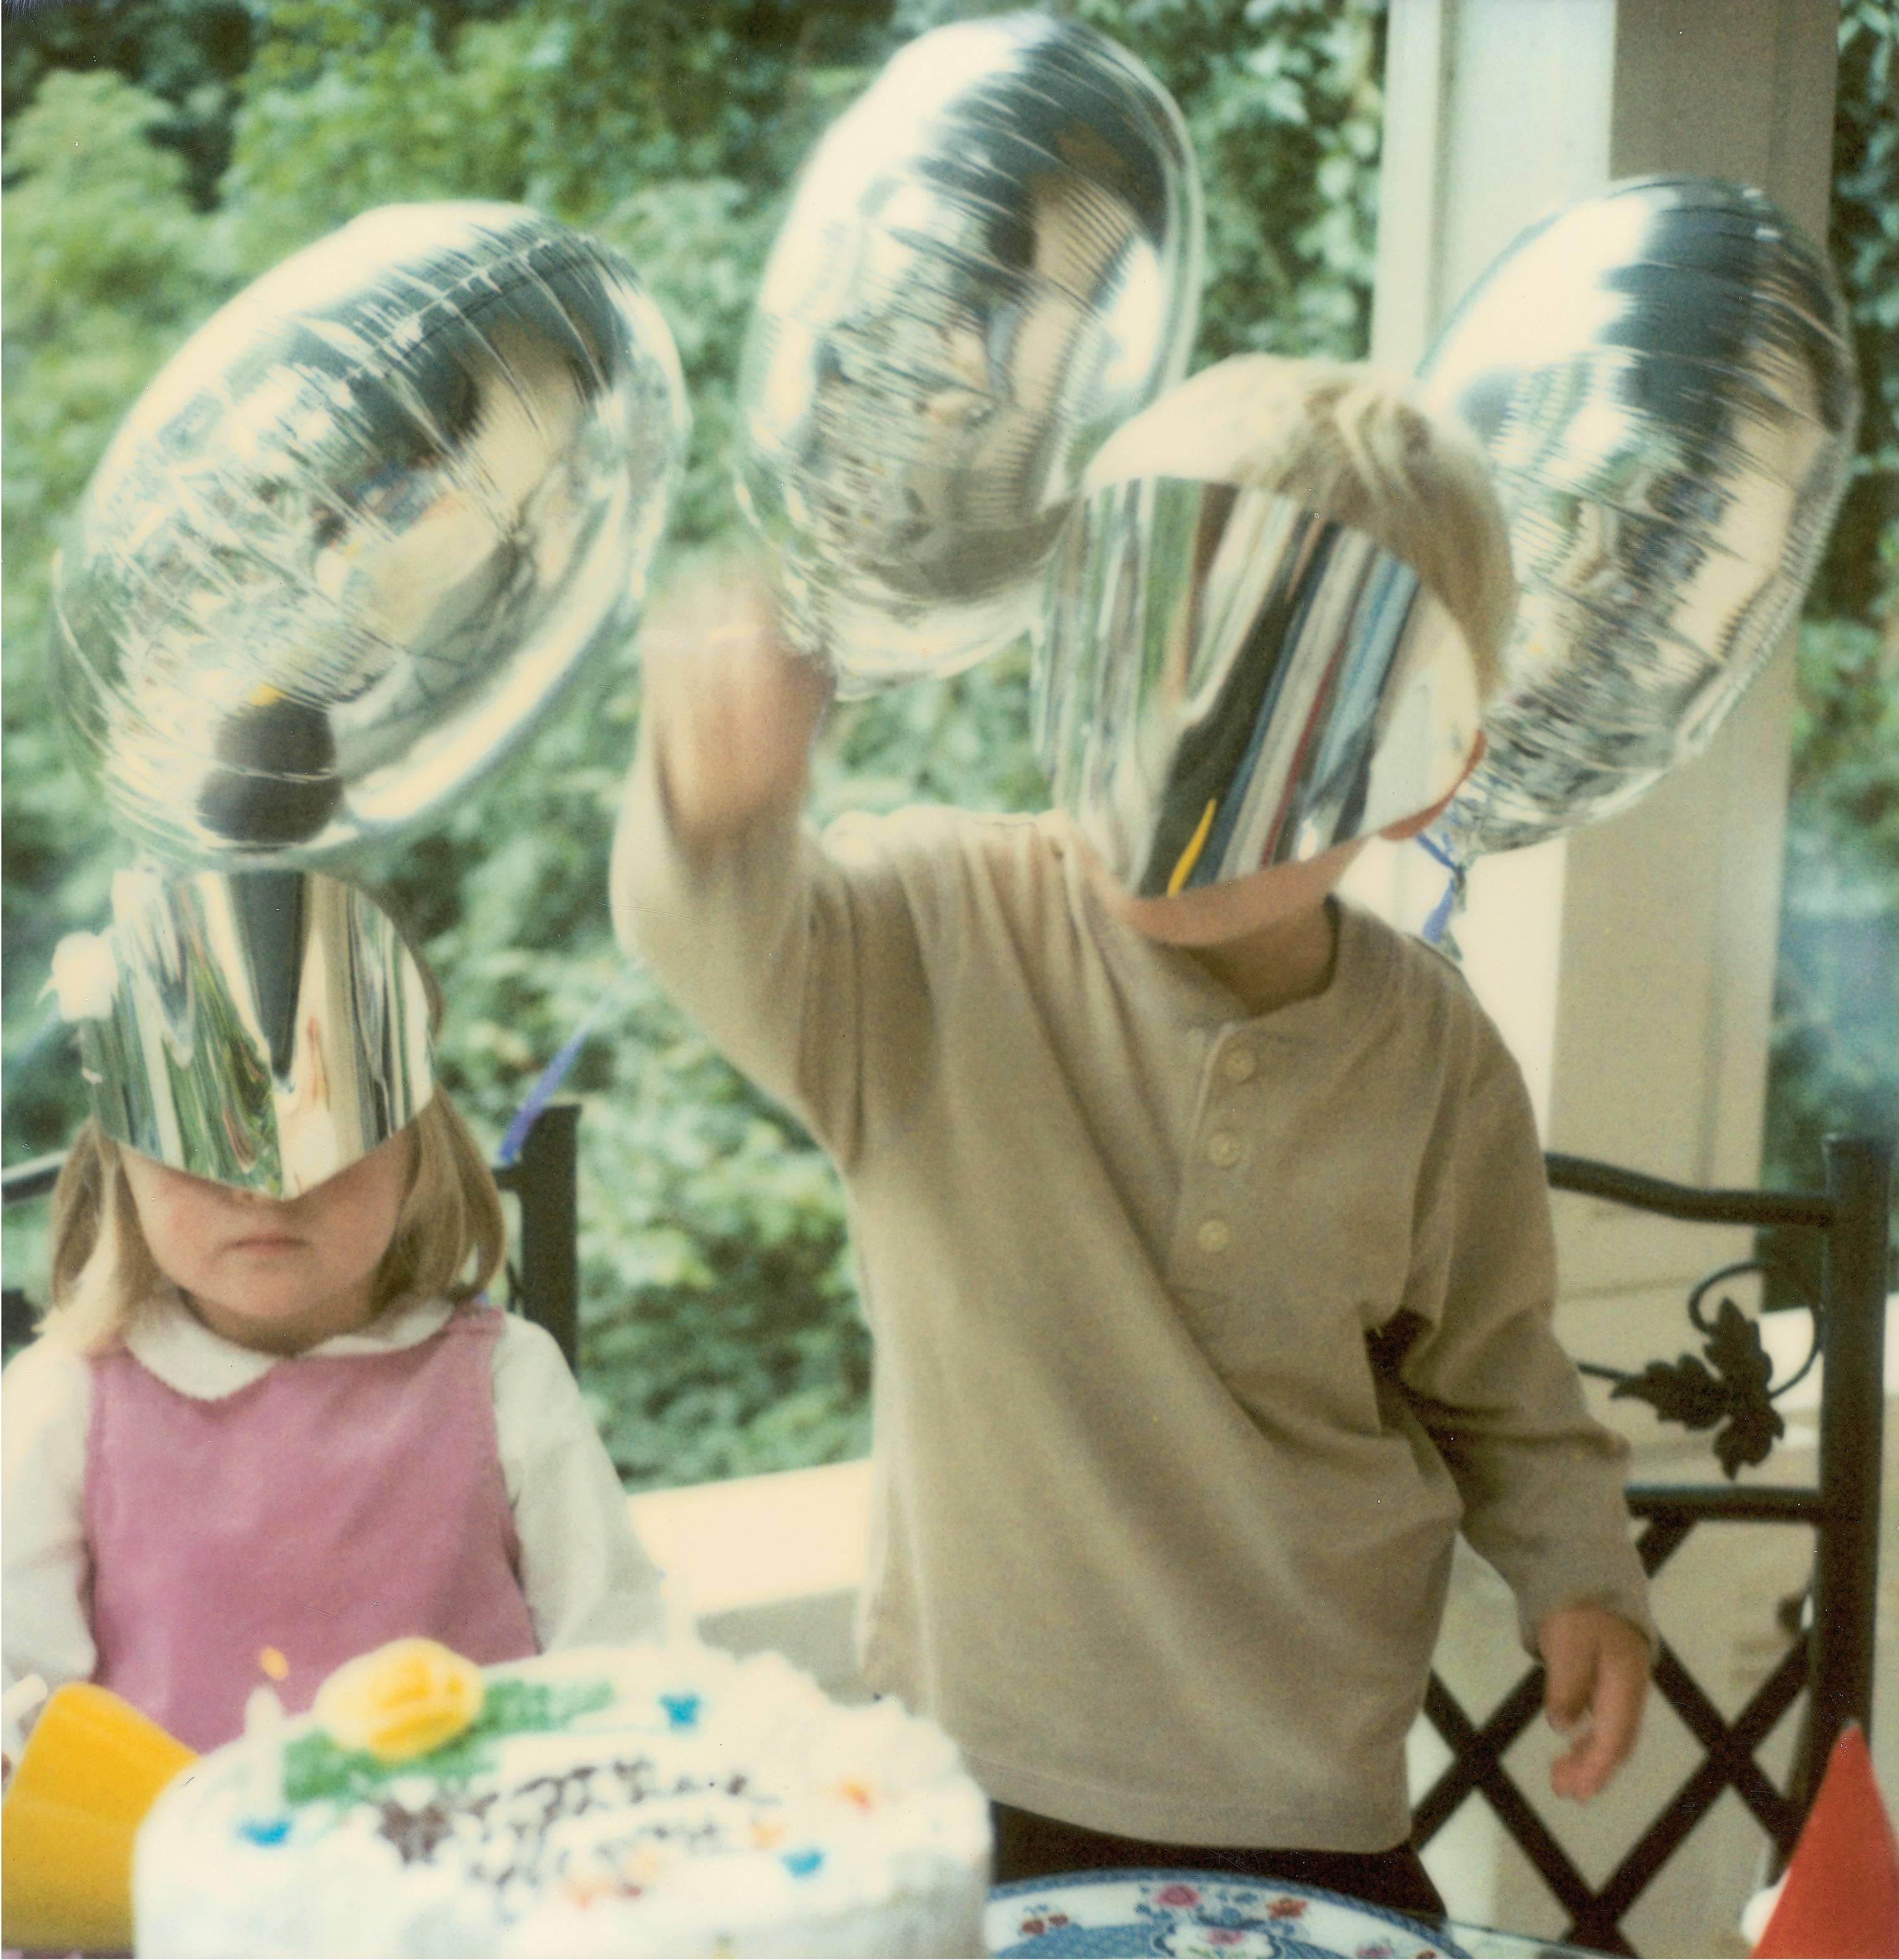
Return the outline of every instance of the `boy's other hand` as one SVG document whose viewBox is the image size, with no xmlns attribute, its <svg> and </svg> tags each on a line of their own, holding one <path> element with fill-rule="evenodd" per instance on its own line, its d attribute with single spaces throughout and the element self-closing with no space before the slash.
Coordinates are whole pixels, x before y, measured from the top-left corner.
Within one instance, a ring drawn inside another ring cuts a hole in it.
<svg viewBox="0 0 1899 1960">
<path fill-rule="evenodd" d="M 1647 1640 L 1634 1626 L 1614 1612 L 1594 1605 L 1575 1605 L 1547 1614 L 1537 1627 L 1538 1647 L 1547 1670 L 1544 1701 L 1545 1717 L 1571 1745 L 1551 1766 L 1551 1787 L 1556 1794 L 1585 1802 L 1601 1790 L 1635 1745 L 1649 1684 L 1651 1659 Z"/>
<path fill-rule="evenodd" d="M 817 663 L 791 651 L 779 635 L 772 597 L 754 571 L 742 564 L 725 562 L 703 568 L 676 586 L 652 612 L 641 642 L 645 714 L 673 825 L 683 842 L 710 843 L 738 835 L 763 813 L 801 796 L 813 737 L 830 694 L 830 679 Z"/>
</svg>

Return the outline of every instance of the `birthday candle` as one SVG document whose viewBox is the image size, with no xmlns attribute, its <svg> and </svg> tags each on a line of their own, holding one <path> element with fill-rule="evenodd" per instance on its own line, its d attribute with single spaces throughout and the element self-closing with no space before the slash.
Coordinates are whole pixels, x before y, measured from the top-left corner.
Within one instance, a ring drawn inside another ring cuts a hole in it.
<svg viewBox="0 0 1899 1960">
<path fill-rule="evenodd" d="M 284 1710 L 277 1695 L 269 1685 L 260 1685 L 252 1691 L 246 1703 L 244 1729 L 251 1816 L 259 1819 L 272 1818 L 282 1814 L 284 1806 Z"/>
</svg>

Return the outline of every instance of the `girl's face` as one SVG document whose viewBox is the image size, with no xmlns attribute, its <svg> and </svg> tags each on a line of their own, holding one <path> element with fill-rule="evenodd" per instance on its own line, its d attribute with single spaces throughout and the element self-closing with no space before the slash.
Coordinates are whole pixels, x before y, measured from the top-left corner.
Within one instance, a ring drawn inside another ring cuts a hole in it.
<svg viewBox="0 0 1899 1960">
<path fill-rule="evenodd" d="M 139 1220 L 154 1261 L 207 1327 L 238 1344 L 260 1351 L 290 1354 L 366 1325 L 375 1313 L 375 1274 L 390 1245 L 411 1176 L 416 1144 L 411 1128 L 399 1133 L 327 1181 L 292 1199 L 280 1200 L 198 1178 L 126 1149 L 120 1153 Z"/>
</svg>

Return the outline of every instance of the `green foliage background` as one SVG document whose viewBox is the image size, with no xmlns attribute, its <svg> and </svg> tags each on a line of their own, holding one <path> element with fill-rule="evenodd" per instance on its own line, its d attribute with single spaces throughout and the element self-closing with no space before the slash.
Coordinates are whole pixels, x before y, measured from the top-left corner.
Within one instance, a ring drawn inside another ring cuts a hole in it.
<svg viewBox="0 0 1899 1960">
<path fill-rule="evenodd" d="M 672 557 L 715 542 L 737 523 L 727 482 L 731 386 L 746 313 L 793 173 L 814 138 L 903 39 L 972 8 L 926 0 L 95 0 L 43 8 L 10 21 L 5 52 L 5 1150 L 9 1161 L 59 1147 L 78 1115 L 76 1072 L 37 993 L 59 935 L 99 924 L 118 845 L 62 754 L 43 662 L 50 553 L 106 440 L 145 382 L 196 323 L 264 269 L 371 205 L 482 195 L 531 202 L 624 249 L 660 303 L 678 342 L 697 417 L 694 451 L 668 549 Z M 613 811 L 638 720 L 636 670 L 627 657 L 597 664 L 523 757 L 425 836 L 368 867 L 423 934 L 453 1004 L 442 1073 L 464 1109 L 492 1142 L 546 1060 L 590 1010 L 601 1016 L 568 1087 L 583 1098 L 583 1379 L 617 1463 L 636 1488 L 835 1459 L 865 1447 L 867 1363 L 835 1179 L 809 1141 L 733 1074 L 611 946 L 603 895 Z M 1891 1050 L 1899 919 L 1899 662 L 1878 606 L 1894 567 L 1893 334 L 1899 320 L 1899 163 L 1889 117 L 1895 21 L 1885 0 L 1850 0 L 1843 21 L 1842 147 L 1834 244 L 1884 396 L 1823 597 L 1834 617 L 1808 635 L 1792 849 L 1827 867 L 1790 906 L 1773 1169 L 1810 1179 L 1818 1112 L 1899 1099 Z M 1356 355 L 1366 345 L 1381 115 L 1383 0 L 1073 0 L 1070 6 L 1154 68 L 1187 113 L 1208 189 L 1209 256 L 1198 361 L 1244 348 Z M 840 711 L 821 757 L 819 808 L 886 807 L 918 796 L 1024 808 L 1042 794 L 1025 737 L 1025 673 L 1007 660 Z M 8 1232 L 8 1280 L 29 1274 L 31 1235 Z"/>
<path fill-rule="evenodd" d="M 1767 1175 L 1789 1185 L 1811 1182 L 1823 1135 L 1830 1129 L 1899 1134 L 1899 5 L 1895 0 L 1847 0 L 1843 8 L 1829 248 L 1850 308 L 1862 383 L 1862 420 L 1856 469 L 1802 632 L 1773 1047 L 1770 1066 Z M 1894 1192 L 1894 1285 L 1899 1287 L 1899 1191 Z"/>
</svg>

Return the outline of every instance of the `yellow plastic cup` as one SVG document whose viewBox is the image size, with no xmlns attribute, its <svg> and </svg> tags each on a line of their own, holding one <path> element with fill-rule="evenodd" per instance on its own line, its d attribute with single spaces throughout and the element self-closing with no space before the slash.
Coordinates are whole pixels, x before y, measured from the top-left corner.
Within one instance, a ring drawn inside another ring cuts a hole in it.
<svg viewBox="0 0 1899 1960">
<path fill-rule="evenodd" d="M 132 1870 L 135 1833 L 161 1790 L 196 1755 L 120 1698 L 94 1684 L 62 1685 L 49 1698 L 27 1741 L 0 1810 L 0 1938 L 8 1948 L 46 1952 L 130 1952 L 133 1943 Z"/>
</svg>

